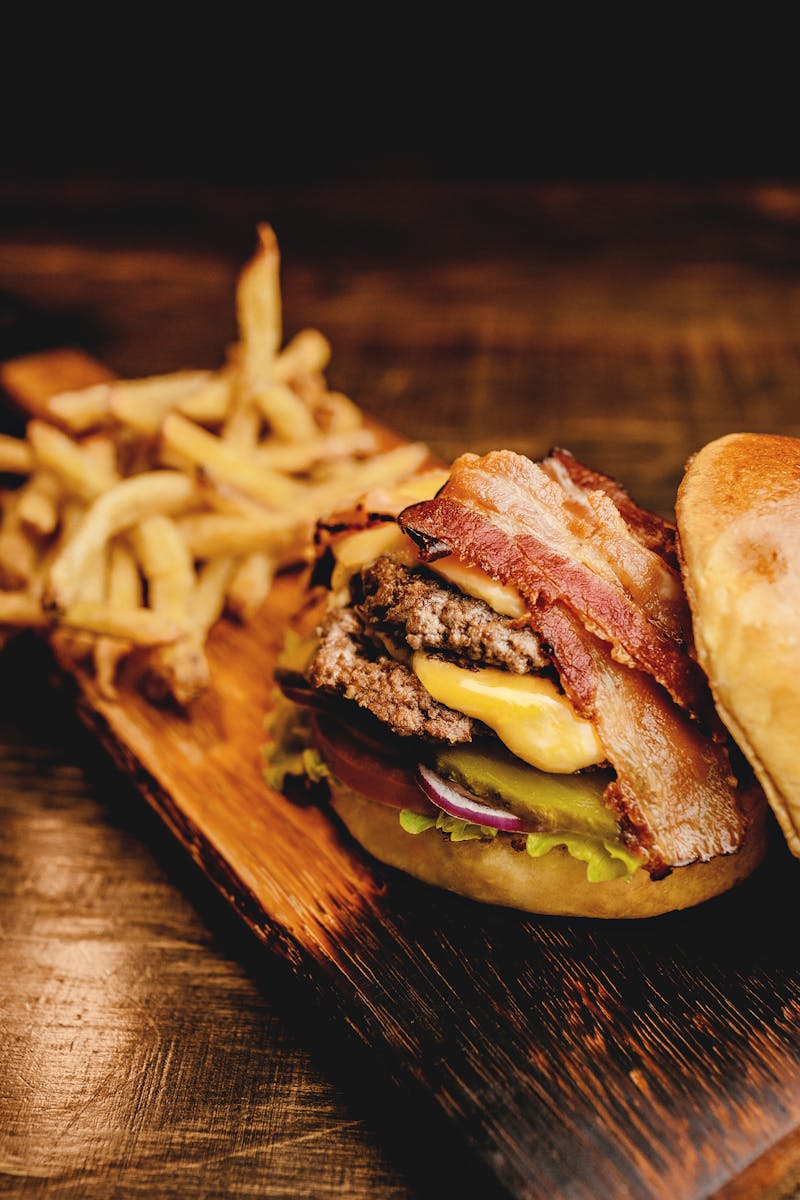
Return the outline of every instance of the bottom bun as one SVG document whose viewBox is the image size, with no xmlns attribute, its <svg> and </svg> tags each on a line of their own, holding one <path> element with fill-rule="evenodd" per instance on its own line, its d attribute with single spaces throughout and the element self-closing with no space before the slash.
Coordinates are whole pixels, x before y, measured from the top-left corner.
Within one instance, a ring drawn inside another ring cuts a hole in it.
<svg viewBox="0 0 800 1200">
<path fill-rule="evenodd" d="M 523 850 L 514 850 L 508 837 L 452 843 L 435 829 L 416 835 L 407 833 L 400 827 L 398 810 L 375 803 L 337 781 L 331 781 L 331 804 L 354 838 L 374 857 L 427 883 L 480 901 L 540 914 L 606 918 L 642 918 L 690 907 L 723 893 L 749 876 L 762 860 L 766 849 L 765 806 L 758 792 L 746 799 L 748 835 L 738 853 L 676 869 L 663 880 L 653 881 L 643 868 L 629 878 L 599 883 L 587 882 L 585 864 L 571 857 L 564 848 L 557 847 L 536 860 Z"/>
</svg>

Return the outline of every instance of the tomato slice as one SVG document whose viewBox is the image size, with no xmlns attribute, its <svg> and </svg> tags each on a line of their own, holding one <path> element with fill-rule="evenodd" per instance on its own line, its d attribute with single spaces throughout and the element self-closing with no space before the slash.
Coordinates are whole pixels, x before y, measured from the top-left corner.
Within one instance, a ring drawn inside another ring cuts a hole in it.
<svg viewBox="0 0 800 1200">
<path fill-rule="evenodd" d="M 414 772 L 378 753 L 376 748 L 368 747 L 363 737 L 357 738 L 343 724 L 315 713 L 312 720 L 317 747 L 333 774 L 347 786 L 368 799 L 395 809 L 408 809 L 422 815 L 436 815 L 438 810 L 428 802 L 415 780 Z"/>
</svg>

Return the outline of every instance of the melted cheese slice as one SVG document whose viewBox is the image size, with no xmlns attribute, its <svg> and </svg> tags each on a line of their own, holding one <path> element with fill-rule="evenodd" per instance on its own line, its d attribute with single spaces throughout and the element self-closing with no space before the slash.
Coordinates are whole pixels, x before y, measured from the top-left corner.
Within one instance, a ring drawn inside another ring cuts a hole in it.
<svg viewBox="0 0 800 1200">
<path fill-rule="evenodd" d="M 331 589 L 335 592 L 347 587 L 351 577 L 373 563 L 383 555 L 389 555 L 396 561 L 411 567 L 419 565 L 419 558 L 414 543 L 406 536 L 394 521 L 383 524 L 348 535 L 335 544 L 334 551 L 336 562 L 331 581 Z"/>
<path fill-rule="evenodd" d="M 433 698 L 451 708 L 481 721 L 494 731 L 511 752 L 524 761 L 546 772 L 570 773 L 605 760 L 605 751 L 592 724 L 578 716 L 565 696 L 560 693 L 549 679 L 530 675 L 517 675 L 495 668 L 466 669 L 419 652 L 413 655 L 412 667 L 418 679 Z"/>
<path fill-rule="evenodd" d="M 449 556 L 428 564 L 428 568 L 456 586 L 463 592 L 486 603 L 497 613 L 514 618 L 524 617 L 527 611 L 522 597 L 517 589 L 494 580 L 478 567 L 466 565 L 456 558 Z"/>
</svg>

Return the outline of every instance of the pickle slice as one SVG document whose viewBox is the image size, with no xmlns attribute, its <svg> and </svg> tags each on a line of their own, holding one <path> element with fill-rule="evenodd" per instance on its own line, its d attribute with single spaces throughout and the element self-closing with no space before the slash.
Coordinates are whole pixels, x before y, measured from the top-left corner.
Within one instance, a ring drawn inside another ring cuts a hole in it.
<svg viewBox="0 0 800 1200">
<path fill-rule="evenodd" d="M 523 762 L 498 746 L 483 742 L 446 748 L 438 752 L 435 759 L 435 768 L 438 773 L 459 784 L 474 795 L 532 822 L 543 832 L 568 830 L 589 834 L 597 838 L 616 840 L 619 836 L 618 822 L 603 801 L 604 790 L 613 777 L 612 771 L 595 768 L 571 775 L 545 773 Z"/>
</svg>

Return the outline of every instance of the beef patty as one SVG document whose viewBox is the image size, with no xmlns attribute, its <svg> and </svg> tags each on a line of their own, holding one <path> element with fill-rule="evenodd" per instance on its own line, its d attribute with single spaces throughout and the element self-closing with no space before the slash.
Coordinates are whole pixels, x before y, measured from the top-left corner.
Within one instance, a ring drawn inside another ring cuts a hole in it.
<svg viewBox="0 0 800 1200">
<path fill-rule="evenodd" d="M 352 609 L 345 608 L 331 611 L 323 624 L 319 644 L 305 674 L 313 686 L 354 701 L 371 712 L 395 733 L 404 736 L 421 736 L 454 744 L 470 741 L 480 727 L 478 723 L 434 700 L 409 668 L 381 652 L 367 638 L 362 621 Z"/>
<path fill-rule="evenodd" d="M 438 652 L 469 663 L 497 667 L 519 674 L 543 671 L 549 664 L 538 635 L 528 627 L 517 627 L 511 618 L 496 613 L 484 601 L 468 596 L 427 572 L 408 568 L 385 556 L 361 572 L 360 581 L 355 581 L 358 601 L 355 608 L 366 625 L 375 625 L 394 639 L 404 641 L 410 649 Z"/>
</svg>

